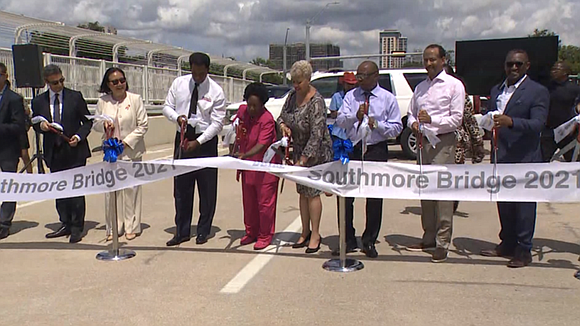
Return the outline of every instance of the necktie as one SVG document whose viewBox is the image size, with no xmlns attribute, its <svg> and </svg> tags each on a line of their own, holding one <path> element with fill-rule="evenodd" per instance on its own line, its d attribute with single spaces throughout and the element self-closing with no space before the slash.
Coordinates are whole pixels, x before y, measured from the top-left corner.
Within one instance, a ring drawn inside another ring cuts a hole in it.
<svg viewBox="0 0 580 326">
<path fill-rule="evenodd" d="M 55 122 L 59 124 L 61 124 L 61 119 L 60 106 L 59 95 L 57 92 L 55 95 L 55 99 L 53 105 L 54 112 L 53 115 L 53 122 Z M 62 144 L 62 139 L 58 136 L 57 135 L 55 142 L 56 145 L 59 146 Z"/>
<path fill-rule="evenodd" d="M 190 104 L 189 114 L 188 118 L 190 118 L 192 114 L 196 114 L 197 112 L 198 92 L 198 88 L 199 84 L 197 83 L 195 83 L 195 85 L 194 89 L 192 93 Z"/>
<path fill-rule="evenodd" d="M 365 102 L 369 107 L 368 106 L 366 114 L 368 115 L 368 110 L 370 110 L 370 98 L 372 94 L 371 93 L 371 92 L 366 91 L 364 92 L 365 98 Z"/>
<path fill-rule="evenodd" d="M 54 111 L 53 118 L 53 122 L 55 122 L 61 124 L 61 119 L 60 106 L 59 95 L 57 92 L 55 95 L 55 98 L 53 106 Z"/>
</svg>

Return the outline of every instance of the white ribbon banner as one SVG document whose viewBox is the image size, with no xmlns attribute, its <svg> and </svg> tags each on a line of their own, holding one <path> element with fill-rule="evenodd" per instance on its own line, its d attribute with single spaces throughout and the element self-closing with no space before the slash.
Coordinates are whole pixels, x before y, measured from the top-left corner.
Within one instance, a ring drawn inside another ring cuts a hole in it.
<svg viewBox="0 0 580 326">
<path fill-rule="evenodd" d="M 577 124 L 580 123 L 580 116 L 577 116 L 573 118 L 554 129 L 554 139 L 556 143 L 558 143 L 564 139 L 567 136 L 573 132 Z"/>
<path fill-rule="evenodd" d="M 157 181 L 203 168 L 210 168 L 260 171 L 272 173 L 295 182 L 346 197 L 480 201 L 564 202 L 576 202 L 580 200 L 580 163 L 498 164 L 495 176 L 492 164 L 466 165 L 424 165 L 421 173 L 418 165 L 397 163 L 365 162 L 363 171 L 361 161 L 351 161 L 344 166 L 338 161 L 308 168 L 239 160 L 231 157 L 215 157 L 169 161 L 123 162 L 109 163 L 105 162 L 49 174 L 34 174 L 0 173 L 0 201 L 22 201 L 54 199 L 104 193 Z"/>
</svg>

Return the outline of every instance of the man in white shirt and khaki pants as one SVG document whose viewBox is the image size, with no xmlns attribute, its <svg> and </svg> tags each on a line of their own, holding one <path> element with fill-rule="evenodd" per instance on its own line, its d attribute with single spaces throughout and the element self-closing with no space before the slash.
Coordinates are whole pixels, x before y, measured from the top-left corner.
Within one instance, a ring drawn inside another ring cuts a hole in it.
<svg viewBox="0 0 580 326">
<path fill-rule="evenodd" d="M 223 120 L 225 116 L 225 96 L 222 88 L 208 76 L 210 63 L 210 57 L 203 53 L 197 52 L 188 57 L 192 74 L 176 78 L 168 92 L 163 111 L 165 117 L 176 124 L 177 131 L 175 139 L 174 158 L 179 159 L 217 156 L 218 136 L 223 127 Z M 190 240 L 190 233 L 193 210 L 193 195 L 196 182 L 198 189 L 200 214 L 197 226 L 196 237 L 196 244 L 202 244 L 207 242 L 216 208 L 217 192 L 217 168 L 206 168 L 178 176 L 174 178 L 175 218 L 176 230 L 173 238 L 167 242 L 167 246 L 174 246 Z M 181 129 L 182 125 L 187 125 L 185 134 L 186 144 L 181 150 Z"/>
<path fill-rule="evenodd" d="M 418 155 L 418 161 L 421 156 L 423 161 L 418 164 L 454 164 L 456 140 L 455 132 L 461 124 L 462 120 L 465 102 L 465 89 L 461 81 L 449 75 L 443 70 L 446 54 L 442 46 L 433 44 L 426 47 L 423 54 L 424 65 L 428 73 L 428 78 L 417 86 L 415 90 L 409 106 L 407 124 L 418 135 L 421 123 L 424 130 L 434 133 L 441 140 L 434 148 L 423 135 L 423 144 L 422 155 Z M 442 262 L 447 259 L 448 249 L 451 241 L 453 216 L 453 201 L 421 200 L 422 213 L 421 218 L 424 232 L 421 243 L 406 247 L 410 251 L 433 251 L 432 262 Z"/>
</svg>

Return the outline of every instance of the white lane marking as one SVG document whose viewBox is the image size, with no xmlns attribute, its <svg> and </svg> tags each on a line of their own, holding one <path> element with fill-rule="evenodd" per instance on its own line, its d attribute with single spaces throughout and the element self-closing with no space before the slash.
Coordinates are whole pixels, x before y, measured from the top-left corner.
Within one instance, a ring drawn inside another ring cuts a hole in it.
<svg viewBox="0 0 580 326">
<path fill-rule="evenodd" d="M 275 256 L 272 252 L 277 250 L 277 245 L 271 245 L 261 251 L 262 252 L 255 257 L 229 282 L 221 289 L 220 293 L 234 294 L 240 292 L 268 263 Z M 282 233 L 298 232 L 301 228 L 301 219 L 299 215 Z M 290 239 L 283 239 L 287 241 Z"/>
<path fill-rule="evenodd" d="M 35 201 L 27 202 L 23 204 L 17 204 L 17 208 L 22 208 L 34 205 L 45 201 L 47 200 L 38 200 L 40 201 Z"/>
</svg>

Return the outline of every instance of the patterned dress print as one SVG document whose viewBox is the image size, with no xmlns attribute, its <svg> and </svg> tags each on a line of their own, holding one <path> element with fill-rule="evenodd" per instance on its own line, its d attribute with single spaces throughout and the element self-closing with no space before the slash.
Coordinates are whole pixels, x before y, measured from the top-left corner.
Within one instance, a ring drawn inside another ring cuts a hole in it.
<svg viewBox="0 0 580 326">
<path fill-rule="evenodd" d="M 479 126 L 475 118 L 473 117 L 474 111 L 472 103 L 468 97 L 466 96 L 464 113 L 461 126 L 457 131 L 457 142 L 455 160 L 455 164 L 464 164 L 465 162 L 466 153 L 470 154 L 473 163 L 480 163 L 485 156 L 483 138 L 480 132 Z"/>
<path fill-rule="evenodd" d="M 306 166 L 313 166 L 332 161 L 332 144 L 329 132 L 326 123 L 326 113 L 327 109 L 323 98 L 318 92 L 305 104 L 298 107 L 296 104 L 296 95 L 293 89 L 287 99 L 283 107 L 277 123 L 283 123 L 290 128 L 292 132 L 293 152 L 294 162 L 298 162 L 301 156 L 309 157 Z M 307 197 L 314 197 L 319 195 L 322 191 L 297 184 L 297 192 Z"/>
</svg>

